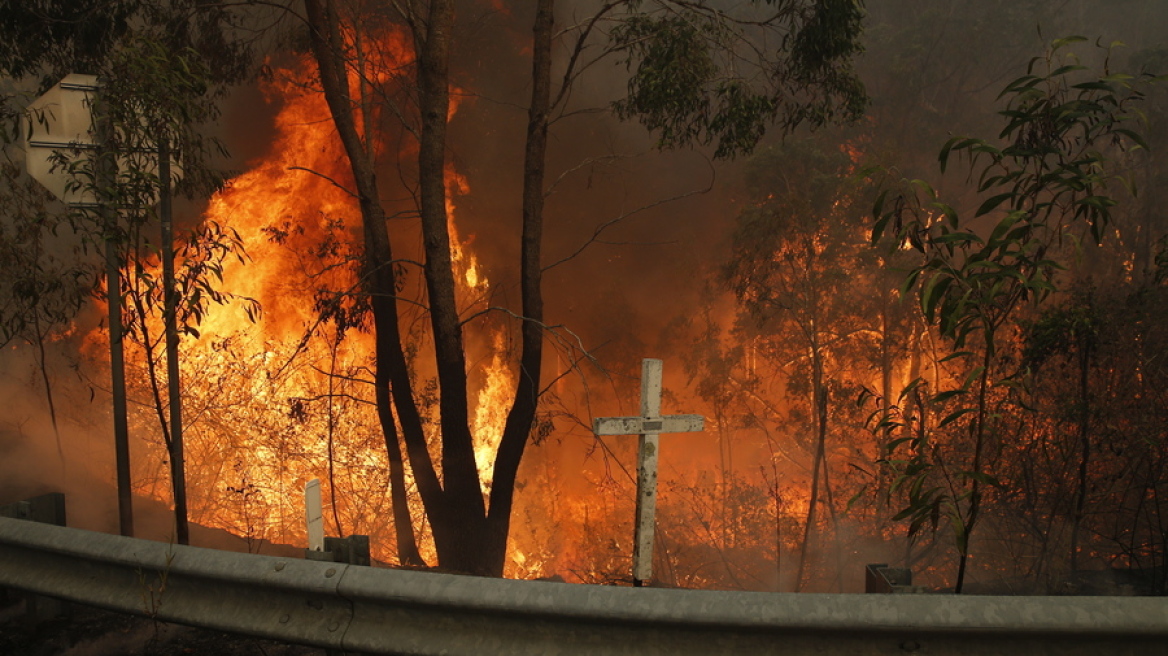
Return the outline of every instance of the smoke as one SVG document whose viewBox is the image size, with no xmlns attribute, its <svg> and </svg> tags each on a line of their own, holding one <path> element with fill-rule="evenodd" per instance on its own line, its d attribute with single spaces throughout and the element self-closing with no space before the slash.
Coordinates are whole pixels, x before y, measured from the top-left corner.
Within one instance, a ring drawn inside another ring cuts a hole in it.
<svg viewBox="0 0 1168 656">
<path fill-rule="evenodd" d="M 604 62 L 580 80 L 566 114 L 553 127 L 548 167 L 544 258 L 548 324 L 563 327 L 558 338 L 588 350 L 596 365 L 564 346 L 547 355 L 547 379 L 558 376 L 544 408 L 553 428 L 528 450 L 520 474 L 513 540 L 524 547 L 523 571 L 597 582 L 620 580 L 631 552 L 635 437 L 595 438 L 588 429 L 591 417 L 636 414 L 640 358 L 664 358 L 667 392 L 663 412 L 706 414 L 706 434 L 662 436 L 659 573 L 673 585 L 792 590 L 810 483 L 810 439 L 799 426 L 804 395 L 777 378 L 762 386 L 766 410 L 752 420 L 723 415 L 701 387 L 708 373 L 697 364 L 717 345 L 737 367 L 753 354 L 733 331 L 738 307 L 717 276 L 729 258 L 739 212 L 757 202 L 743 179 L 749 160 L 713 164 L 706 150 L 657 152 L 653 135 L 591 108 L 604 108 L 623 91 L 625 68 Z M 874 102 L 865 123 L 820 134 L 818 144 L 858 144 L 866 163 L 895 165 L 904 177 L 936 178 L 936 151 L 951 134 L 996 134 L 995 96 L 1051 38 L 1075 33 L 1125 41 L 1114 62 L 1162 43 L 1168 11 L 1146 0 L 1109 3 L 893 0 L 867 2 L 866 51 L 859 68 Z M 520 193 L 528 96 L 531 3 L 466 2 L 460 17 L 454 79 L 461 101 L 449 128 L 451 168 L 466 178 L 469 192 L 455 197 L 458 226 L 492 282 L 491 304 L 517 312 Z M 6 349 L 1 389 L 13 409 L 0 429 L 0 502 L 58 490 L 68 494 L 71 526 L 117 532 L 105 381 L 78 352 L 100 363 L 100 347 L 73 338 L 55 343 L 51 364 L 61 398 L 64 463 L 60 463 L 30 350 Z M 837 498 L 812 548 L 808 589 L 859 591 L 865 563 L 904 561 L 903 527 L 887 522 L 892 510 L 872 504 L 848 510 L 848 498 Z M 235 157 L 229 166 L 246 170 L 269 152 L 278 134 L 272 122 L 283 101 L 265 95 L 257 84 L 233 95 L 220 128 Z M 133 448 L 139 491 L 140 534 L 165 541 L 170 534 L 157 440 L 137 437 Z M 839 409 L 842 427 L 829 454 L 833 483 L 854 492 L 865 478 L 847 463 L 874 468 L 872 440 L 850 409 Z M 409 157 L 403 155 L 380 170 L 386 197 L 408 206 Z M 952 552 L 941 546 L 917 565 L 919 584 L 945 586 Z M 965 197 L 968 181 L 949 174 L 939 191 Z M 566 26 L 585 13 L 587 2 L 562 7 L 558 22 Z M 409 219 L 394 219 L 395 237 L 417 233 Z M 271 322 L 296 312 L 267 307 Z M 415 257 L 416 243 L 402 248 L 397 257 Z M 760 144 L 760 152 L 780 145 L 773 136 Z M 736 388 L 729 397 L 741 402 L 749 392 Z M 229 471 L 214 480 L 221 489 L 228 481 Z M 224 450 L 205 457 L 230 459 Z M 271 407 L 288 401 L 272 395 Z"/>
<path fill-rule="evenodd" d="M 112 424 L 105 391 L 108 381 L 88 378 L 82 371 L 93 366 L 79 361 L 80 339 L 76 335 L 50 344 L 48 363 L 59 416 L 60 452 L 47 405 L 38 365 L 30 350 L 12 346 L 0 353 L 0 391 L 9 409 L 0 423 L 0 504 L 12 503 L 51 492 L 65 493 L 67 525 L 74 528 L 115 534 L 119 532 L 117 493 L 114 484 L 114 451 L 110 428 Z M 159 444 L 150 442 L 146 431 L 132 429 L 130 446 L 133 472 L 135 537 L 164 542 L 174 542 L 174 518 L 168 503 L 156 496 L 144 494 L 145 479 L 156 476 Z M 300 549 L 249 540 L 219 528 L 194 526 L 191 545 L 236 551 L 249 551 L 280 555 L 298 555 Z"/>
</svg>

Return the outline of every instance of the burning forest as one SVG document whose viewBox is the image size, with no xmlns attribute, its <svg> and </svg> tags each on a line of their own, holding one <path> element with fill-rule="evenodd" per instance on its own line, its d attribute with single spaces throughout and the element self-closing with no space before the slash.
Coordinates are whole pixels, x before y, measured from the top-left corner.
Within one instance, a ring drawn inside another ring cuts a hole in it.
<svg viewBox="0 0 1168 656">
<path fill-rule="evenodd" d="M 0 420 L 0 503 L 54 490 L 69 495 L 71 526 L 263 553 L 306 547 L 304 484 L 319 479 L 328 536 L 368 535 L 378 565 L 591 584 L 630 585 L 637 483 L 637 436 L 594 435 L 594 418 L 637 415 L 642 358 L 665 361 L 660 415 L 701 414 L 705 431 L 661 436 L 653 583 L 670 587 L 808 592 L 860 592 L 867 563 L 907 568 L 925 589 L 1009 594 L 1168 593 L 1168 321 L 1168 221 L 1162 216 L 1168 97 L 1158 75 L 1168 72 L 1167 15 L 1156 3 L 1026 2 L 573 2 L 488 0 L 243 2 L 232 8 L 173 1 L 92 3 L 96 33 L 57 31 L 47 50 L 27 43 L 1 61 L 6 154 L 0 190 L 0 321 L 8 411 Z M 51 169 L 88 202 L 60 202 L 26 173 L 31 132 L 58 119 L 33 101 L 68 72 L 98 76 L 84 104 L 94 117 L 90 144 L 54 150 Z M 25 17 L 31 24 L 71 10 L 48 3 Z M 119 425 L 130 458 L 118 472 Z"/>
</svg>

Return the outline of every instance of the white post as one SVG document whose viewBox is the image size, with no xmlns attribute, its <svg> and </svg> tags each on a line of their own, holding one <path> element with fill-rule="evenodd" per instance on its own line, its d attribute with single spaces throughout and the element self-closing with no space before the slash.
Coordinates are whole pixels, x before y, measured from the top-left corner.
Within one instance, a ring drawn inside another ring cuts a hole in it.
<svg viewBox="0 0 1168 656">
<path fill-rule="evenodd" d="M 660 400 L 662 389 L 662 361 L 657 359 L 642 359 L 641 417 L 611 417 L 594 419 L 594 434 L 599 435 L 639 435 L 636 517 L 633 558 L 633 586 L 641 587 L 651 579 L 655 521 L 658 451 L 658 437 L 662 433 L 698 432 L 703 430 L 704 418 L 699 415 L 660 415 Z"/>
<path fill-rule="evenodd" d="M 638 459 L 638 488 L 636 508 L 636 522 L 633 561 L 633 585 L 638 588 L 651 579 L 655 521 L 659 433 L 653 432 L 639 434 Z M 662 388 L 662 377 L 663 361 L 647 358 L 642 360 L 640 411 L 642 417 L 651 418 L 660 417 L 660 399 Z"/>
<path fill-rule="evenodd" d="M 313 479 L 305 484 L 305 501 L 308 543 L 308 551 L 323 551 L 324 545 L 324 534 L 321 491 L 319 479 Z"/>
</svg>

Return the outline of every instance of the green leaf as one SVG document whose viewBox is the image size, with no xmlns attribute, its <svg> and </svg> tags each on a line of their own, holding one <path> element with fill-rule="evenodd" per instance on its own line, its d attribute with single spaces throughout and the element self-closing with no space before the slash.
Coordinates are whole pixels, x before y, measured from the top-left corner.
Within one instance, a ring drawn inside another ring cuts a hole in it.
<svg viewBox="0 0 1168 656">
<path fill-rule="evenodd" d="M 977 481 L 982 484 L 989 485 L 995 487 L 1001 488 L 1002 486 L 1001 482 L 995 477 L 987 473 L 971 471 L 959 471 L 958 475 L 968 479 Z"/>
<path fill-rule="evenodd" d="M 925 379 L 922 377 L 917 377 L 906 385 L 901 391 L 898 396 L 898 400 L 902 401 L 912 393 L 920 386 L 925 383 Z"/>
<path fill-rule="evenodd" d="M 979 217 L 992 211 L 1005 201 L 1015 196 L 1014 192 L 1007 192 L 992 197 L 984 202 L 978 209 L 975 216 Z"/>
<path fill-rule="evenodd" d="M 1080 42 L 1088 41 L 1086 37 L 1078 35 L 1073 35 L 1064 38 L 1056 39 L 1051 42 L 1051 49 L 1056 51 L 1068 45 Z"/>
<path fill-rule="evenodd" d="M 1117 205 L 1117 202 L 1112 198 L 1105 196 L 1093 195 L 1078 200 L 1077 203 L 1081 205 L 1085 205 L 1098 210 L 1107 210 Z"/>
<path fill-rule="evenodd" d="M 907 296 L 909 291 L 914 287 L 922 271 L 920 268 L 913 270 L 907 275 L 905 281 L 901 284 L 900 294 L 902 297 Z"/>
<path fill-rule="evenodd" d="M 909 184 L 926 192 L 930 198 L 936 198 L 936 193 L 932 186 L 926 181 L 919 179 L 912 179 Z"/>
<path fill-rule="evenodd" d="M 983 240 L 975 234 L 967 232 L 953 232 L 941 235 L 933 239 L 933 242 L 937 244 L 953 244 L 960 245 L 972 243 L 983 244 Z"/>
<path fill-rule="evenodd" d="M 903 509 L 892 517 L 892 521 L 900 521 L 910 517 L 914 514 L 915 508 L 911 506 Z"/>
<path fill-rule="evenodd" d="M 946 203 L 936 202 L 931 206 L 941 212 L 945 217 L 948 223 L 955 229 L 959 226 L 959 219 L 956 210 Z"/>
<path fill-rule="evenodd" d="M 889 442 L 886 446 L 886 451 L 890 453 L 903 444 L 914 441 L 916 438 L 906 437 L 904 438 L 898 438 Z"/>
<path fill-rule="evenodd" d="M 946 141 L 938 157 L 940 164 L 941 173 L 945 173 L 951 151 L 955 148 L 962 149 L 962 144 L 967 145 L 972 140 L 960 137 L 955 137 Z"/>
<path fill-rule="evenodd" d="M 1010 93 L 1015 93 L 1019 91 L 1031 88 L 1041 82 L 1041 78 L 1033 75 L 1025 75 L 1009 83 L 999 95 L 998 98 L 1000 100 L 1004 96 Z"/>
<path fill-rule="evenodd" d="M 1073 85 L 1073 88 L 1082 90 L 1113 91 L 1112 86 L 1106 82 L 1098 81 L 1092 81 L 1090 82 L 1085 82 Z"/>
<path fill-rule="evenodd" d="M 867 486 L 865 485 L 860 487 L 858 491 L 847 501 L 844 511 L 845 515 L 854 506 L 856 502 L 860 500 L 867 491 Z"/>
<path fill-rule="evenodd" d="M 1016 210 L 1011 212 L 998 223 L 986 245 L 991 248 L 998 248 L 1002 239 L 1016 223 L 1026 216 L 1026 212 L 1020 210 Z"/>
<path fill-rule="evenodd" d="M 985 370 L 985 367 L 979 365 L 970 371 L 963 383 L 961 389 L 964 391 L 968 391 L 973 383 L 973 382 L 977 380 Z"/>
<path fill-rule="evenodd" d="M 965 555 L 967 552 L 967 537 L 965 531 L 965 525 L 960 516 L 955 513 L 949 513 L 948 517 L 951 529 L 954 533 L 956 545 L 960 554 Z"/>
<path fill-rule="evenodd" d="M 970 351 L 957 351 L 946 356 L 937 362 L 944 363 L 956 359 L 966 357 L 971 357 L 975 354 Z"/>
<path fill-rule="evenodd" d="M 962 270 L 969 275 L 975 275 L 979 277 L 999 271 L 1004 267 L 1001 264 L 992 260 L 982 259 L 974 259 L 966 262 Z M 981 273 L 976 272 L 977 269 L 988 269 L 989 271 Z"/>
<path fill-rule="evenodd" d="M 1127 82 L 1136 79 L 1136 77 L 1132 75 L 1124 73 L 1115 73 L 1102 77 L 1101 80 L 1109 82 Z M 1119 44 L 1119 41 L 1114 43 Z"/>
<path fill-rule="evenodd" d="M 950 275 L 936 273 L 930 277 L 921 293 L 921 304 L 922 310 L 929 322 L 934 320 L 936 305 L 945 297 L 945 292 L 952 283 L 953 279 Z"/>
<path fill-rule="evenodd" d="M 930 399 L 930 403 L 934 405 L 939 405 L 944 403 L 955 397 L 966 394 L 968 392 L 963 389 L 956 389 L 954 390 L 949 390 L 941 392 L 935 395 Z"/>
<path fill-rule="evenodd" d="M 1062 76 L 1075 71 L 1087 70 L 1086 66 L 1074 64 L 1064 65 L 1051 72 L 1049 76 L 1050 78 Z"/>
<path fill-rule="evenodd" d="M 881 216 L 879 213 L 873 213 L 877 218 L 873 226 L 870 237 L 870 243 L 874 246 L 879 242 L 888 224 L 892 218 L 891 214 Z M 879 202 L 883 203 L 883 194 L 879 201 Z"/>
<path fill-rule="evenodd" d="M 963 408 L 949 414 L 940 421 L 937 428 L 942 428 L 955 421 L 962 416 L 975 411 L 975 408 Z"/>
</svg>

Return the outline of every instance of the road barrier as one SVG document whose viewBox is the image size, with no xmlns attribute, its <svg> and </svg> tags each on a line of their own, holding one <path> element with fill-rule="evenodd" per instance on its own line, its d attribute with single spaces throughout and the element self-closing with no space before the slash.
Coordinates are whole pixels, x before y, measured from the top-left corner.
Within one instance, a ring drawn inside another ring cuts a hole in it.
<svg viewBox="0 0 1168 656">
<path fill-rule="evenodd" d="M 855 655 L 898 654 L 1168 654 L 1168 599 L 1148 597 L 986 597 L 938 595 L 785 594 L 610 587 L 491 579 L 234 553 L 127 538 L 0 517 L 0 584 L 88 605 L 180 623 L 342 651 L 399 654 L 840 654 Z"/>
</svg>

